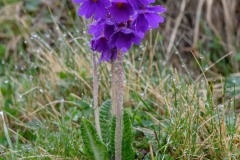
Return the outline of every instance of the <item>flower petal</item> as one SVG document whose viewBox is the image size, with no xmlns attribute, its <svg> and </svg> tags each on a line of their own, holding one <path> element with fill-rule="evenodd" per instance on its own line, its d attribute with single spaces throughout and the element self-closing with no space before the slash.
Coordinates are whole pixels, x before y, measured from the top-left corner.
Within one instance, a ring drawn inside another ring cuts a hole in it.
<svg viewBox="0 0 240 160">
<path fill-rule="evenodd" d="M 107 11 L 103 3 L 99 3 L 95 4 L 98 5 L 96 7 L 95 14 L 94 18 L 95 20 L 100 18 L 104 19 L 106 16 L 108 12 Z"/>
<path fill-rule="evenodd" d="M 91 1 L 86 1 L 88 2 L 84 2 L 80 7 L 78 11 L 78 14 L 81 16 L 85 15 L 85 16 L 88 20 L 94 13 L 95 8 L 95 4 L 90 2 Z"/>
<path fill-rule="evenodd" d="M 139 14 L 136 20 L 135 19 L 136 27 L 137 32 L 138 31 L 145 32 L 149 29 L 149 25 L 148 22 L 143 14 Z"/>
<path fill-rule="evenodd" d="M 131 35 L 129 34 L 126 35 L 124 33 L 120 33 L 116 42 L 116 44 L 117 48 L 122 50 L 126 51 L 131 47 L 132 41 L 131 43 Z M 130 37 L 128 36 L 129 35 L 130 35 Z"/>
<path fill-rule="evenodd" d="M 146 18 L 149 24 L 152 28 L 158 28 L 159 24 L 159 23 L 163 23 L 164 22 L 164 18 L 159 15 L 156 13 L 147 13 L 143 15 L 146 17 Z"/>
<path fill-rule="evenodd" d="M 147 8 L 149 11 L 159 12 L 162 13 L 166 11 L 167 9 L 160 5 L 156 6 L 151 6 Z"/>
<path fill-rule="evenodd" d="M 88 0 L 72 0 L 73 2 L 79 4 L 84 2 Z"/>
<path fill-rule="evenodd" d="M 129 3 L 124 0 L 120 0 L 112 2 L 112 6 L 108 9 L 112 17 L 115 18 L 118 23 L 120 23 L 126 21 L 130 18 L 130 16 L 134 14 L 134 11 L 132 7 Z"/>
</svg>

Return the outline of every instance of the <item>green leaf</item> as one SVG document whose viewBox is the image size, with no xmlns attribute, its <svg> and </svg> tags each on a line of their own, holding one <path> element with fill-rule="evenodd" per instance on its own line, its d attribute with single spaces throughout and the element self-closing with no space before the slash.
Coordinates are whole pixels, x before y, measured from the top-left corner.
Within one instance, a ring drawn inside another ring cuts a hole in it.
<svg viewBox="0 0 240 160">
<path fill-rule="evenodd" d="M 239 62 L 240 60 L 240 52 L 236 54 L 238 55 L 236 57 Z"/>
<path fill-rule="evenodd" d="M 162 120 L 163 119 L 161 115 L 160 115 L 146 103 L 141 97 L 142 96 L 138 96 L 140 100 L 149 111 L 154 114 L 160 119 Z"/>
<path fill-rule="evenodd" d="M 226 92 L 230 94 L 231 96 L 235 96 L 240 94 L 240 90 L 238 89 L 240 86 L 240 76 L 236 76 L 238 75 L 234 76 L 231 76 L 227 78 L 226 79 L 226 90 L 227 88 Z"/>
<path fill-rule="evenodd" d="M 2 118 L 3 124 L 3 128 L 8 144 L 10 149 L 13 149 L 13 144 L 11 140 L 7 125 L 5 121 L 3 112 L 1 110 L 0 112 L 0 117 Z M 12 159 L 15 159 L 15 155 L 11 152 L 11 155 Z"/>
<path fill-rule="evenodd" d="M 133 141 L 133 130 L 131 121 L 130 116 L 130 114 L 125 109 L 123 116 L 123 129 L 122 133 L 123 137 L 122 144 L 122 160 L 133 160 L 134 158 L 135 153 L 134 153 L 132 145 Z"/>
<path fill-rule="evenodd" d="M 6 99 L 4 105 L 5 108 L 10 108 L 11 105 L 13 105 L 13 101 L 10 99 Z"/>
<path fill-rule="evenodd" d="M 14 93 L 13 85 L 11 81 L 7 79 L 5 79 L 2 83 L 1 85 L 0 83 L 0 90 L 3 96 L 7 98 L 11 98 Z"/>
<path fill-rule="evenodd" d="M 111 100 L 108 100 L 104 102 L 100 108 L 100 117 L 99 115 L 100 120 L 100 124 L 101 130 L 103 141 L 107 144 L 109 140 L 110 133 L 109 132 L 109 128 L 111 124 L 110 125 L 111 121 L 111 109 L 112 107 Z"/>
<path fill-rule="evenodd" d="M 62 79 L 66 79 L 67 78 L 67 74 L 66 73 L 61 71 L 60 73 L 59 71 L 59 77 Z"/>
<path fill-rule="evenodd" d="M 41 0 L 36 0 L 34 1 L 30 0 L 26 0 L 24 1 L 25 7 L 25 9 L 28 11 L 32 12 L 36 12 L 39 8 L 41 4 Z"/>
<path fill-rule="evenodd" d="M 110 137 L 108 149 L 109 151 L 110 159 L 114 159 L 115 153 L 115 135 L 116 121 L 116 116 L 114 116 L 111 121 L 110 132 Z"/>
<path fill-rule="evenodd" d="M 4 59 L 5 54 L 6 50 L 7 46 L 6 48 L 6 45 L 4 45 L 0 44 L 0 59 Z"/>
<path fill-rule="evenodd" d="M 84 118 L 82 118 L 81 127 L 80 125 L 81 134 L 86 150 L 86 151 L 92 160 L 108 160 L 108 155 L 107 148 L 103 142 L 100 139 L 95 128 L 91 123 L 90 121 Z"/>
</svg>

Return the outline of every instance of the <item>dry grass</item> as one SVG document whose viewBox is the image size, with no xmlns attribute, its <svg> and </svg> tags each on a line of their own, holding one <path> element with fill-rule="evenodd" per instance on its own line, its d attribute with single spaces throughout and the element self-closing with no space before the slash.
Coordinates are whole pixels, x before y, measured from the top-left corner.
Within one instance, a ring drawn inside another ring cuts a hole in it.
<svg viewBox="0 0 240 160">
<path fill-rule="evenodd" d="M 239 159 L 239 140 L 240 124 L 237 112 L 239 94 L 232 94 L 234 86 L 226 87 L 227 78 L 223 77 L 217 64 L 232 56 L 231 65 L 235 67 L 236 72 L 240 69 L 235 61 L 240 45 L 239 0 L 201 0 L 197 1 L 189 0 L 176 1 L 166 0 L 162 2 L 168 9 L 166 16 L 166 21 L 157 32 L 149 32 L 145 42 L 139 47 L 135 47 L 130 51 L 125 60 L 126 79 L 124 89 L 125 106 L 131 108 L 136 126 L 136 139 L 141 134 L 141 141 L 147 141 L 147 148 L 142 144 L 138 146 L 138 153 L 146 149 L 152 158 L 161 155 L 163 159 L 169 156 L 175 159 Z M 92 66 L 89 48 L 86 44 L 88 37 L 84 34 L 85 22 L 76 20 L 73 12 L 66 9 L 63 2 L 55 1 L 43 1 L 37 13 L 27 13 L 23 10 L 25 4 L 21 2 L 4 6 L 0 11 L 0 23 L 5 24 L 9 21 L 13 33 L 6 32 L 0 33 L 0 39 L 7 47 L 4 56 L 4 61 L 9 63 L 4 74 L 0 80 L 1 87 L 7 85 L 3 82 L 7 79 L 13 93 L 7 96 L 0 92 L 0 109 L 6 112 L 6 119 L 13 142 L 18 143 L 14 136 L 19 138 L 21 144 L 33 144 L 34 138 L 30 139 L 26 134 L 33 132 L 37 132 L 34 127 L 28 124 L 35 121 L 49 125 L 50 129 L 43 130 L 44 134 L 37 135 L 43 138 L 36 142 L 38 151 L 30 153 L 25 152 L 18 148 L 14 151 L 9 151 L 5 145 L 0 146 L 4 151 L 3 158 L 8 158 L 10 153 L 16 153 L 17 158 L 28 157 L 40 153 L 39 157 L 53 159 L 60 157 L 64 159 L 78 158 L 74 154 L 79 153 L 78 149 L 64 146 L 68 139 L 60 145 L 54 150 L 49 149 L 49 143 L 38 142 L 51 139 L 54 143 L 58 138 L 49 138 L 55 131 L 62 131 L 59 122 L 63 122 L 66 128 L 73 127 L 71 131 L 67 130 L 62 138 L 70 136 L 65 134 L 75 132 L 79 126 L 80 120 L 72 120 L 67 123 L 65 119 L 77 105 L 83 113 L 83 103 L 92 104 Z M 100 88 L 99 97 L 100 103 L 110 97 L 110 64 L 101 64 L 99 73 L 100 77 Z M 207 55 L 212 54 L 208 44 L 213 42 L 216 36 L 225 51 L 217 48 L 218 60 L 211 59 Z M 50 8 L 54 21 L 45 24 L 40 18 L 47 12 L 46 7 Z M 206 71 L 200 63 L 202 55 L 210 68 Z M 143 120 L 151 121 L 151 126 L 146 126 L 139 120 L 138 115 Z M 5 104 L 9 98 L 12 102 L 7 110 Z M 71 155 L 61 151 L 70 150 Z M 153 111 L 148 109 L 146 105 L 152 106 Z M 76 146 L 82 145 L 80 139 Z M 206 47 L 203 54 L 201 47 Z M 240 90 L 237 83 L 235 90 Z M 67 7 L 74 10 L 71 4 Z M 23 130 L 23 134 L 16 131 L 18 130 Z M 240 77 L 237 72 L 234 77 Z M 80 138 L 77 132 L 75 137 Z M 13 69 L 15 65 L 19 68 Z M 144 102 L 139 99 L 140 96 Z"/>
</svg>

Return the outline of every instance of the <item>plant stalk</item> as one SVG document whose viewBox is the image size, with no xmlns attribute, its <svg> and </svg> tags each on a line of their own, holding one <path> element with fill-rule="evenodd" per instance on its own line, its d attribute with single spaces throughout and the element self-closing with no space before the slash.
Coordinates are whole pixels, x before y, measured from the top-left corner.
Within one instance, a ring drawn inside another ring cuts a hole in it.
<svg viewBox="0 0 240 160">
<path fill-rule="evenodd" d="M 115 64 L 116 66 L 115 60 L 112 60 L 111 64 L 111 68 L 112 82 L 112 86 L 111 90 L 112 94 L 111 98 L 112 102 L 112 108 L 111 112 L 112 116 L 115 116 L 116 114 L 116 106 L 117 104 L 116 105 L 117 100 L 116 97 L 117 99 L 117 94 L 116 90 L 117 92 L 116 88 L 117 90 L 116 84 L 117 86 L 116 79 L 116 71 Z"/>
<path fill-rule="evenodd" d="M 115 160 L 122 160 L 122 151 L 121 153 L 122 147 L 122 125 L 123 107 L 123 88 L 124 72 L 123 63 L 124 53 L 120 51 L 118 51 L 118 57 L 116 63 L 116 70 L 117 76 L 116 80 L 117 84 L 117 89 L 116 93 L 117 93 L 116 97 L 117 97 L 116 117 L 115 141 Z"/>
<path fill-rule="evenodd" d="M 102 139 L 100 124 L 99 115 L 98 99 L 98 91 L 99 87 L 98 80 L 98 70 L 96 58 L 96 53 L 93 53 L 93 60 L 92 58 L 93 62 L 93 89 L 94 105 L 94 111 L 95 123 L 97 132 L 100 138 Z"/>
</svg>

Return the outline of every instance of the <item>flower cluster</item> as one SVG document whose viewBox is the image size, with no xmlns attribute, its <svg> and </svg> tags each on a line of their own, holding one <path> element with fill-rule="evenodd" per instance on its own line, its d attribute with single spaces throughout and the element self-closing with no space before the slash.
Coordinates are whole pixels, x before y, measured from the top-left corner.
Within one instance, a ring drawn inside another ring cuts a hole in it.
<svg viewBox="0 0 240 160">
<path fill-rule="evenodd" d="M 139 45 L 144 36 L 147 31 L 153 28 L 157 28 L 159 24 L 164 22 L 164 18 L 158 14 L 166 11 L 166 9 L 160 5 L 154 6 L 150 5 L 156 1 L 154 0 L 72 0 L 76 3 L 81 5 L 78 11 L 79 16 L 84 16 L 88 19 L 92 17 L 94 18 L 94 22 L 89 25 L 89 34 L 93 35 L 91 42 L 91 48 L 93 51 L 97 51 L 101 53 L 100 61 L 109 61 L 117 58 L 118 49 L 123 52 L 128 51 L 133 43 Z"/>
</svg>

